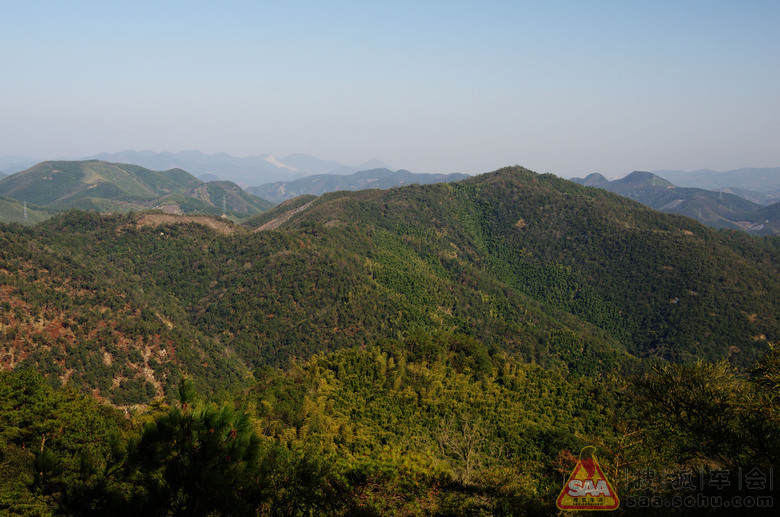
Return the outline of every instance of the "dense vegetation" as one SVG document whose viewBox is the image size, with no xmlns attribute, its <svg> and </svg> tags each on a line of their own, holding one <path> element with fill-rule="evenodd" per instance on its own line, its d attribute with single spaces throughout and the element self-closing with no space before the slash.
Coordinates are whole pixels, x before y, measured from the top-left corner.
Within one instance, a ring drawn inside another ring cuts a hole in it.
<svg viewBox="0 0 780 517">
<path fill-rule="evenodd" d="M 453 273 L 471 273 L 467 266 L 476 266 L 476 275 L 485 272 L 507 289 L 512 289 L 588 321 L 625 343 L 630 351 L 641 356 L 660 356 L 671 360 L 714 359 L 737 355 L 731 359 L 748 365 L 756 359 L 763 338 L 778 339 L 780 239 L 753 239 L 740 232 L 714 232 L 686 218 L 664 215 L 617 196 L 591 188 L 583 188 L 550 175 L 538 175 L 517 167 L 483 175 L 468 181 L 444 185 L 414 186 L 389 192 L 340 193 L 323 196 L 307 210 L 295 215 L 284 226 L 304 229 L 318 223 L 350 235 L 350 221 L 361 221 L 374 238 L 394 239 L 405 252 Z M 375 253 L 386 253 L 383 241 Z M 398 268 L 392 271 L 393 278 L 403 274 Z"/>
<path fill-rule="evenodd" d="M 663 215 L 613 195 L 521 170 L 506 170 L 461 183 L 407 187 L 393 190 L 327 194 L 309 203 L 287 205 L 292 212 L 277 231 L 251 232 L 232 225 L 223 234 L 195 222 L 149 226 L 137 214 L 114 216 L 72 212 L 31 228 L 8 226 L 0 227 L 0 287 L 2 294 L 0 358 L 7 367 L 34 365 L 54 384 L 67 380 L 117 403 L 138 403 L 173 388 L 183 372 L 192 375 L 204 387 L 234 382 L 262 365 L 284 366 L 292 358 L 426 332 L 455 332 L 480 340 L 489 350 L 504 351 L 546 367 L 561 367 L 574 373 L 592 373 L 635 365 L 637 357 L 676 361 L 728 359 L 740 367 L 752 364 L 780 334 L 780 293 L 778 240 L 715 232 L 684 218 Z"/>
<path fill-rule="evenodd" d="M 418 335 L 414 339 L 385 342 L 380 346 L 320 354 L 285 371 L 262 368 L 235 393 L 200 402 L 190 382 L 183 382 L 169 405 L 161 401 L 128 418 L 69 387 L 53 389 L 36 372 L 25 370 L 0 374 L 0 460 L 0 509 L 19 515 L 47 515 L 55 511 L 77 515 L 545 515 L 555 513 L 555 500 L 584 445 L 596 445 L 602 467 L 623 500 L 620 515 L 730 515 L 722 501 L 752 501 L 743 514 L 774 515 L 769 474 L 780 459 L 778 387 L 780 355 L 774 348 L 746 378 L 724 363 L 664 367 L 626 382 L 612 375 L 594 378 L 549 371 L 502 354 L 489 355 L 476 341 L 457 335 Z M 721 508 L 708 504 L 653 507 L 650 501 L 700 500 L 719 497 Z"/>
<path fill-rule="evenodd" d="M 353 515 L 542 515 L 554 512 L 555 499 L 584 445 L 592 445 L 622 497 L 747 494 L 710 490 L 725 470 L 763 474 L 778 460 L 778 352 L 768 344 L 780 340 L 780 240 L 711 230 L 685 218 L 660 214 L 613 194 L 514 167 L 459 183 L 326 195 L 287 202 L 243 227 L 215 218 L 174 218 L 152 214 L 102 215 L 71 210 L 36 226 L 0 225 L 0 360 L 7 371 L 0 378 L 0 438 L 4 510 L 29 514 L 277 515 L 333 514 Z M 639 469 L 672 470 L 702 480 L 699 487 L 669 487 L 662 479 L 637 479 Z M 767 489 L 753 487 L 750 497 L 766 496 Z M 274 230 L 251 231 L 259 223 Z"/>
</svg>

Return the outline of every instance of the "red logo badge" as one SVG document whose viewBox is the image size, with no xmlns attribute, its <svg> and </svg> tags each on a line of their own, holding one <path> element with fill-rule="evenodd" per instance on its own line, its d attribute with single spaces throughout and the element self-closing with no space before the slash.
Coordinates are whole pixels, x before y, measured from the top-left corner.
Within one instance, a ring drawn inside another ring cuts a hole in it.
<svg viewBox="0 0 780 517">
<path fill-rule="evenodd" d="M 608 511 L 617 509 L 619 505 L 618 496 L 604 474 L 594 455 L 588 449 L 596 450 L 590 446 L 584 448 L 580 454 L 580 458 L 567 482 L 563 488 L 556 502 L 558 508 L 564 510 L 601 510 Z"/>
</svg>

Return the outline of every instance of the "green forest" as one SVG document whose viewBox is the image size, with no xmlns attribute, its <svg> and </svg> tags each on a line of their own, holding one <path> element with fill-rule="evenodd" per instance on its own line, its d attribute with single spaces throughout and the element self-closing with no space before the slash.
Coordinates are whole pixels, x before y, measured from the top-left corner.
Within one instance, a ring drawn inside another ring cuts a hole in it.
<svg viewBox="0 0 780 517">
<path fill-rule="evenodd" d="M 585 447 L 595 447 L 599 463 L 621 498 L 620 515 L 731 515 L 738 500 L 747 513 L 773 515 L 775 467 L 780 450 L 780 314 L 780 239 L 707 228 L 690 219 L 656 212 L 615 194 L 513 167 L 455 183 L 338 193 L 292 200 L 239 224 L 218 217 L 154 218 L 155 213 L 104 214 L 71 210 L 32 226 L 0 224 L 0 509 L 13 515 L 554 515 L 556 500 Z"/>
</svg>

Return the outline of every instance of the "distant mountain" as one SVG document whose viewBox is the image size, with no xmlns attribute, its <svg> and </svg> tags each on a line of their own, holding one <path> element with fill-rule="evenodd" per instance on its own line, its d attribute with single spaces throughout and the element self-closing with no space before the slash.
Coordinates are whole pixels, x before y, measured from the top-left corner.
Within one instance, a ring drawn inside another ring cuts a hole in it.
<svg viewBox="0 0 780 517">
<path fill-rule="evenodd" d="M 655 171 L 655 174 L 667 179 L 678 186 L 700 188 L 710 190 L 723 190 L 762 204 L 769 204 L 780 201 L 780 167 L 774 168 L 744 168 L 721 172 L 706 169 L 694 171 L 685 171 L 673 170 Z"/>
<path fill-rule="evenodd" d="M 0 179 L 1 179 L 7 176 L 8 175 L 1 171 L 0 172 Z"/>
<path fill-rule="evenodd" d="M 383 189 L 412 184 L 425 184 L 456 181 L 467 178 L 465 174 L 418 174 L 403 170 L 394 171 L 384 168 L 366 170 L 347 175 L 323 174 L 310 176 L 292 181 L 272 183 L 248 188 L 249 192 L 264 199 L 278 203 L 302 195 L 309 194 L 317 196 L 327 192 L 342 191 L 350 191 L 379 188 Z"/>
<path fill-rule="evenodd" d="M 636 171 L 621 179 L 610 181 L 598 174 L 592 174 L 583 179 L 575 178 L 571 180 L 580 184 L 604 189 L 625 196 L 662 212 L 683 215 L 697 220 L 702 223 L 715 228 L 737 229 L 760 235 L 777 234 L 778 221 L 775 211 L 765 209 L 761 205 L 733 194 L 722 191 L 717 192 L 698 188 L 679 188 L 671 182 L 655 174 L 647 172 Z"/>
<path fill-rule="evenodd" d="M 206 173 L 198 176 L 199 179 L 205 182 L 214 181 L 220 181 L 220 178 L 214 174 L 210 173 Z"/>
<path fill-rule="evenodd" d="M 134 165 L 122 165 L 94 160 L 88 161 L 55 161 L 43 162 L 28 169 L 13 175 L 0 182 L 0 193 L 19 200 L 42 205 L 68 205 L 80 199 L 99 198 L 121 201 L 146 201 L 169 194 L 182 188 L 199 185 L 201 181 L 181 169 L 173 169 L 163 172 L 154 171 Z"/>
<path fill-rule="evenodd" d="M 274 163 L 299 173 L 307 175 L 320 174 L 328 174 L 343 175 L 352 174 L 363 170 L 378 169 L 382 168 L 387 169 L 392 169 L 388 165 L 378 159 L 373 159 L 356 166 L 345 165 L 335 160 L 325 160 L 308 155 L 299 153 L 295 153 L 278 160 L 274 159 Z"/>
<path fill-rule="evenodd" d="M 764 232 L 762 233 L 769 234 L 780 235 L 780 202 L 778 202 L 760 209 L 757 214 L 757 220 L 764 225 Z"/>
<path fill-rule="evenodd" d="M 175 168 L 186 170 L 198 177 L 210 180 L 227 180 L 235 182 L 243 187 L 260 185 L 272 182 L 287 181 L 314 174 L 328 173 L 335 174 L 349 174 L 362 170 L 374 168 L 390 168 L 378 160 L 371 160 L 357 167 L 346 165 L 336 161 L 324 160 L 304 154 L 292 154 L 281 159 L 268 154 L 245 157 L 237 157 L 222 153 L 208 155 L 198 151 L 185 151 L 177 153 L 143 151 L 139 152 L 129 150 L 118 153 L 105 153 L 85 158 L 120 163 L 131 163 L 155 170 L 165 170 Z"/>
<path fill-rule="evenodd" d="M 241 158 L 222 153 L 209 155 L 196 151 L 187 151 L 176 153 L 158 153 L 147 151 L 142 152 L 132 151 L 125 151 L 118 153 L 103 153 L 88 158 L 120 163 L 131 163 L 155 170 L 165 170 L 176 168 L 186 170 L 197 176 L 207 175 L 223 180 L 229 180 L 242 185 L 256 185 L 267 182 L 288 179 L 302 175 L 283 166 L 278 166 L 270 155 L 252 156 Z"/>
<path fill-rule="evenodd" d="M 343 165 L 336 161 L 332 161 L 324 160 L 303 154 L 296 153 L 281 159 L 280 162 L 297 171 L 303 171 L 309 173 L 325 173 L 343 167 Z"/>
<path fill-rule="evenodd" d="M 586 186 L 595 187 L 601 187 L 605 185 L 609 184 L 609 179 L 598 173 L 594 173 L 589 175 L 583 179 L 575 178 L 571 180 Z"/>
<path fill-rule="evenodd" d="M 154 171 L 136 165 L 118 164 L 95 160 L 83 161 L 61 161 L 43 162 L 26 170 L 0 180 L 0 194 L 24 202 L 32 203 L 51 210 L 74 208 L 104 212 L 126 212 L 132 210 L 155 208 L 174 213 L 204 213 L 218 215 L 225 214 L 238 218 L 243 218 L 271 207 L 272 203 L 257 198 L 245 192 L 234 183 L 222 181 L 205 183 L 183 170 Z"/>
</svg>

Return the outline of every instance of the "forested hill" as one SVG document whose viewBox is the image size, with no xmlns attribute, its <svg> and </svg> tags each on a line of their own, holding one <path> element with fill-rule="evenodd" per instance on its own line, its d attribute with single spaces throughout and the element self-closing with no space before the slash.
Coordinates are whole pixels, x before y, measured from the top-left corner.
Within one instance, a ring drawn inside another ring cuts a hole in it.
<svg viewBox="0 0 780 517">
<path fill-rule="evenodd" d="M 397 240 L 423 261 L 435 257 L 436 266 L 451 271 L 468 264 L 505 286 L 596 325 L 640 356 L 656 355 L 675 360 L 723 357 L 750 361 L 766 339 L 778 339 L 780 291 L 780 240 L 776 238 L 753 238 L 739 232 L 717 232 L 685 217 L 663 214 L 622 197 L 594 188 L 586 188 L 548 174 L 540 175 L 515 166 L 457 183 L 406 187 L 399 190 L 325 194 L 290 217 L 281 228 L 309 228 L 321 226 L 349 233 L 361 230 Z M 381 257 L 385 252 L 378 244 L 367 251 Z M 263 215 L 266 220 L 286 209 L 282 206 Z"/>
<path fill-rule="evenodd" d="M 728 358 L 738 365 L 750 365 L 780 334 L 780 240 L 758 239 L 739 233 L 718 233 L 686 218 L 661 214 L 617 195 L 513 167 L 456 183 L 330 194 L 274 208 L 279 230 L 259 231 L 210 219 L 112 215 L 70 212 L 30 228 L 0 225 L 0 359 L 5 367 L 36 366 L 53 384 L 68 380 L 116 403 L 142 402 L 173 388 L 183 374 L 190 374 L 207 391 L 238 381 L 259 365 L 287 365 L 290 360 L 347 347 L 368 346 L 386 339 L 402 340 L 425 357 L 426 336 L 445 335 L 472 343 L 458 354 L 473 358 L 504 351 L 549 368 L 597 376 L 647 356 L 679 361 Z"/>
</svg>

